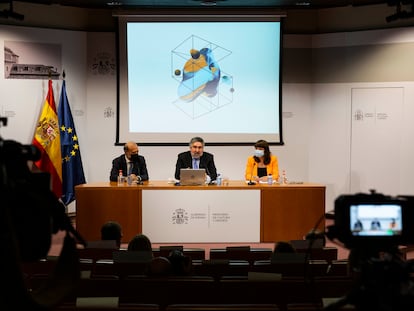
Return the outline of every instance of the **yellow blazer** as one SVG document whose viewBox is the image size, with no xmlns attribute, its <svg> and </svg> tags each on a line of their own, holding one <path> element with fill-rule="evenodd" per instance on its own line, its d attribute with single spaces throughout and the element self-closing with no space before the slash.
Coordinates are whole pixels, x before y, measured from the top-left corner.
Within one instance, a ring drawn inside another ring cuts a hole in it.
<svg viewBox="0 0 414 311">
<path fill-rule="evenodd" d="M 258 165 L 257 161 L 256 163 L 253 156 L 250 156 L 247 160 L 247 162 L 245 172 L 245 180 L 253 180 L 253 176 L 258 176 Z M 278 180 L 279 179 L 278 160 L 276 156 L 272 155 L 271 154 L 271 159 L 270 163 L 266 166 L 267 172 L 268 174 L 272 174 L 274 180 Z"/>
</svg>

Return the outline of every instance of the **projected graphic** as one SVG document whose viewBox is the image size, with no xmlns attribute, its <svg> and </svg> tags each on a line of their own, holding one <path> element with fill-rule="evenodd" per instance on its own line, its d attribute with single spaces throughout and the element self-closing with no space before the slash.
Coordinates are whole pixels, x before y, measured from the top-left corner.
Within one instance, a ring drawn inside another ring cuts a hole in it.
<svg viewBox="0 0 414 311">
<path fill-rule="evenodd" d="M 220 77 L 220 70 L 219 66 L 215 60 L 212 51 L 208 48 L 204 48 L 199 51 L 194 49 L 190 50 L 191 58 L 185 63 L 182 76 L 182 81 L 179 86 L 178 90 L 178 94 L 181 100 L 187 101 L 187 102 L 195 100 L 203 91 L 207 97 L 214 97 L 217 93 L 217 87 Z M 177 74 L 179 71 L 176 71 Z"/>
<path fill-rule="evenodd" d="M 220 67 L 220 62 L 231 54 L 231 51 L 217 45 L 194 35 L 186 39 L 176 48 L 172 52 L 172 62 L 173 78 L 179 83 L 177 89 L 178 99 L 172 103 L 189 116 L 194 119 L 229 104 L 233 101 L 233 95 L 234 91 L 233 82 L 233 77 L 224 73 Z"/>
<path fill-rule="evenodd" d="M 189 137 L 201 135 L 210 144 L 232 143 L 243 144 L 263 139 L 272 142 L 280 142 L 281 123 L 280 38 L 280 22 L 273 17 L 252 17 L 246 20 L 233 17 L 206 19 L 195 16 L 188 20 L 173 20 L 169 17 L 154 21 L 138 18 L 127 22 L 126 27 L 121 27 L 119 47 L 124 49 L 120 51 L 119 110 L 117 114 L 119 127 L 119 141 L 126 141 L 132 139 L 141 143 L 173 145 L 178 143 L 187 146 Z"/>
</svg>

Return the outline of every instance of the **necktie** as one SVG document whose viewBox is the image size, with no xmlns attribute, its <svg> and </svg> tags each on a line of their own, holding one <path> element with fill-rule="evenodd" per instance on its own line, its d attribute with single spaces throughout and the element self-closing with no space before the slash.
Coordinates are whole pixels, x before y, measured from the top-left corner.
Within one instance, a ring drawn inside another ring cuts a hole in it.
<svg viewBox="0 0 414 311">
<path fill-rule="evenodd" d="M 131 175 L 132 173 L 133 166 L 133 162 L 128 162 L 128 175 Z"/>
<path fill-rule="evenodd" d="M 198 159 L 194 158 L 193 161 L 193 167 L 194 169 L 198 169 L 199 167 L 198 163 Z"/>
</svg>

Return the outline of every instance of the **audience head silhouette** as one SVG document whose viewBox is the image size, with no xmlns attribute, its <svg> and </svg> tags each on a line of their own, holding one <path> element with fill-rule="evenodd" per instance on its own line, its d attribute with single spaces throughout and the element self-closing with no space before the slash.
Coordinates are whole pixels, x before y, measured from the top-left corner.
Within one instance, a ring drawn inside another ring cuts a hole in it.
<svg viewBox="0 0 414 311">
<path fill-rule="evenodd" d="M 128 251 L 152 251 L 152 244 L 150 240 L 146 235 L 142 234 L 137 234 L 129 241 L 128 246 Z"/>
<path fill-rule="evenodd" d="M 192 262 L 190 257 L 183 254 L 183 252 L 177 249 L 173 249 L 169 254 L 168 258 L 171 264 L 172 271 L 171 271 L 173 275 L 191 275 L 192 273 Z"/>
<path fill-rule="evenodd" d="M 160 257 L 154 257 L 151 261 L 148 268 L 148 275 L 151 276 L 169 276 L 171 273 L 172 269 L 171 264 L 168 258 L 159 256 Z"/>
<path fill-rule="evenodd" d="M 120 224 L 118 222 L 114 221 L 109 221 L 102 225 L 101 230 L 101 240 L 115 240 L 118 247 L 118 249 L 121 245 L 122 236 L 123 236 L 122 232 L 122 228 Z"/>
<path fill-rule="evenodd" d="M 296 253 L 296 249 L 294 247 L 290 242 L 286 241 L 280 241 L 275 243 L 274 252 L 275 253 Z"/>
<path fill-rule="evenodd" d="M 325 233 L 316 229 L 312 229 L 306 234 L 305 239 L 306 240 L 313 241 L 318 240 L 322 240 L 322 245 L 325 246 L 326 244 L 326 242 Z"/>
</svg>

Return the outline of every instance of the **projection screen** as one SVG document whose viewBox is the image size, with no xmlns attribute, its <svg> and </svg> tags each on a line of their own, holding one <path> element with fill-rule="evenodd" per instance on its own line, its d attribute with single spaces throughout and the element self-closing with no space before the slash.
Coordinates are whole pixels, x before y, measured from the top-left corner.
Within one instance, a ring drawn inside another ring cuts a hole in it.
<svg viewBox="0 0 414 311">
<path fill-rule="evenodd" d="M 260 139 L 264 139 L 273 144 L 283 144 L 281 117 L 282 106 L 281 99 L 281 18 L 277 16 L 262 15 L 252 16 L 237 15 L 193 16 L 188 15 L 162 16 L 119 16 L 119 65 L 117 143 L 133 140 L 142 145 L 187 145 L 190 138 L 194 136 L 201 136 L 210 145 L 249 145 Z"/>
</svg>

